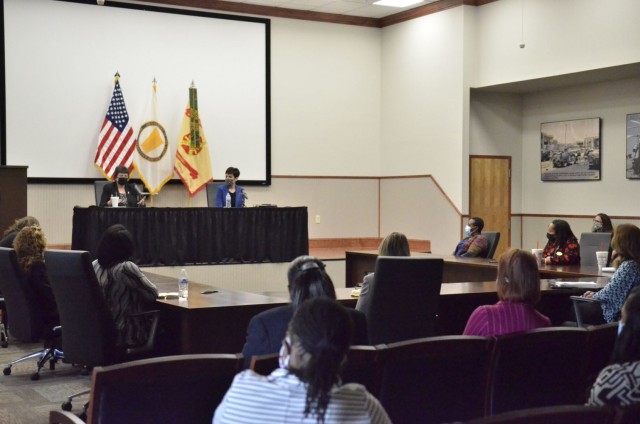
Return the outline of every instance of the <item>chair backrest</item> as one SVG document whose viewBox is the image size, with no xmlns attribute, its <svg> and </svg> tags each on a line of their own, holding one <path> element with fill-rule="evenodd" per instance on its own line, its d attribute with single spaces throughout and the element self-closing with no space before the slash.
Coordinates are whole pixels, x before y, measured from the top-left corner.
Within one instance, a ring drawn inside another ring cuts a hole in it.
<svg viewBox="0 0 640 424">
<path fill-rule="evenodd" d="M 496 250 L 500 240 L 500 232 L 483 232 L 482 235 L 487 239 L 488 243 L 487 251 L 485 257 L 489 259 L 493 259 Z"/>
<path fill-rule="evenodd" d="M 88 423 L 141 423 L 145 422 L 166 423 L 210 423 L 214 412 L 232 383 L 234 377 L 243 366 L 243 354 L 202 354 L 173 356 L 135 361 L 107 367 L 95 367 L 93 374 L 93 381 L 88 418 Z"/>
<path fill-rule="evenodd" d="M 206 184 L 207 203 L 208 207 L 215 207 L 216 205 L 216 197 L 217 187 L 221 184 L 217 183 L 210 182 Z"/>
<path fill-rule="evenodd" d="M 597 262 L 595 252 L 598 251 L 609 251 L 612 235 L 611 233 L 582 233 L 580 237 L 580 259 L 581 265 L 597 266 Z"/>
<path fill-rule="evenodd" d="M 609 424 L 618 423 L 619 412 L 615 408 L 609 407 L 598 407 L 579 405 L 562 405 L 558 406 L 544 407 L 519 410 L 472 420 L 464 422 L 467 424 L 564 424 L 569 423 L 592 424 Z"/>
<path fill-rule="evenodd" d="M 374 278 L 370 290 L 370 307 L 363 311 L 366 315 L 370 341 L 374 345 L 431 336 L 434 332 L 435 322 L 443 270 L 443 259 L 438 259 L 411 257 L 377 257 Z"/>
<path fill-rule="evenodd" d="M 487 337 L 465 336 L 442 336 L 389 344 L 384 352 L 382 379 L 379 400 L 393 422 L 412 423 L 433 423 L 450 422 L 467 419 L 484 415 L 492 352 L 495 339 Z"/>
<path fill-rule="evenodd" d="M 36 301 L 35 294 L 20 270 L 16 253 L 14 249 L 4 248 L 0 248 L 0 290 L 4 298 L 8 316 L 10 317 L 9 327 L 9 331 L 12 337 L 24 342 L 35 342 L 43 337 L 43 330 L 44 322 Z"/>
<path fill-rule="evenodd" d="M 249 368 L 258 374 L 266 376 L 279 367 L 279 353 L 270 353 L 272 354 L 256 355 L 252 356 Z"/>
<path fill-rule="evenodd" d="M 107 365 L 115 362 L 117 358 L 116 342 L 117 338 L 117 332 L 113 318 L 106 304 L 105 299 L 93 268 L 89 252 L 83 251 L 61 250 L 46 250 L 45 259 L 50 280 L 57 304 L 63 330 L 62 343 L 66 361 L 87 366 Z"/>
<path fill-rule="evenodd" d="M 520 409 L 567 404 L 582 404 L 586 401 L 587 369 L 587 332 L 584 328 L 554 327 L 531 330 L 527 332 L 497 337 L 494 350 L 493 369 L 491 374 L 490 413 L 495 414 Z"/>
<path fill-rule="evenodd" d="M 105 180 L 100 180 L 98 181 L 94 181 L 95 200 L 95 204 L 96 206 L 100 206 L 100 202 L 104 186 L 111 183 L 111 181 Z"/>
<path fill-rule="evenodd" d="M 595 326 L 586 327 L 587 333 L 587 350 L 588 364 L 587 387 L 590 387 L 596 379 L 599 373 L 604 367 L 608 365 L 611 359 L 618 334 L 618 323 L 614 322 Z"/>
</svg>

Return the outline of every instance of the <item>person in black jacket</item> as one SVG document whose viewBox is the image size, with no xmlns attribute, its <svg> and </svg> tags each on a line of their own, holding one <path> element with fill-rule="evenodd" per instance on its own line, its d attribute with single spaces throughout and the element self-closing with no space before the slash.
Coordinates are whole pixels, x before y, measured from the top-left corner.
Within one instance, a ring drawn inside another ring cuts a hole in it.
<svg viewBox="0 0 640 424">
<path fill-rule="evenodd" d="M 145 207 L 145 198 L 136 185 L 128 182 L 129 178 L 129 171 L 127 167 L 123 166 L 117 166 L 113 174 L 114 180 L 112 183 L 106 184 L 103 189 L 99 206 L 113 206 L 111 202 L 112 197 L 119 197 L 118 206 L 121 207 Z"/>
<path fill-rule="evenodd" d="M 245 359 L 245 368 L 249 366 L 252 356 L 279 352 L 290 321 L 294 313 L 306 299 L 325 297 L 336 300 L 335 289 L 331 279 L 325 271 L 325 264 L 317 258 L 309 256 L 300 256 L 291 263 L 288 272 L 288 286 L 291 302 L 290 304 L 265 311 L 253 317 L 248 325 L 246 341 L 243 351 Z M 352 344 L 357 345 L 365 345 L 369 343 L 365 314 L 350 308 L 349 313 L 354 325 L 354 330 Z"/>
</svg>

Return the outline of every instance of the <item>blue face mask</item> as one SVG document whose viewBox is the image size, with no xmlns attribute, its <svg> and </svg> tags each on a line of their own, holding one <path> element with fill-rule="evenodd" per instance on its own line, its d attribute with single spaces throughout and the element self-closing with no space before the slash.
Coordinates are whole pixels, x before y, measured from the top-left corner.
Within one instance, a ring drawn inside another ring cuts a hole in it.
<svg viewBox="0 0 640 424">
<path fill-rule="evenodd" d="M 624 323 L 621 321 L 619 321 L 618 326 L 618 336 L 620 335 L 624 327 Z"/>
<path fill-rule="evenodd" d="M 471 227 L 468 225 L 466 225 L 465 228 L 465 234 L 468 238 L 470 236 L 472 232 L 471 231 Z"/>
</svg>

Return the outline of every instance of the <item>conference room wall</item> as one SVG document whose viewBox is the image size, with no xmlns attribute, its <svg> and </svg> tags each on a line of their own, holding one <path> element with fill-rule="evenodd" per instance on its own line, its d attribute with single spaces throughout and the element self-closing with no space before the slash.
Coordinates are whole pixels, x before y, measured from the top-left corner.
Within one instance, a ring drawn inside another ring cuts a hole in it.
<svg viewBox="0 0 640 424">
<path fill-rule="evenodd" d="M 477 63 L 474 87 L 481 87 L 590 70 L 631 63 L 640 62 L 640 51 L 637 47 L 637 41 L 640 37 L 640 28 L 637 24 L 637 17 L 640 13 L 640 3 L 636 0 L 537 0 L 533 1 L 513 0 L 499 0 L 476 8 L 476 45 Z M 525 43 L 525 49 L 518 48 L 521 42 Z"/>
<path fill-rule="evenodd" d="M 459 214 L 437 185 L 439 182 L 430 177 L 413 177 L 409 178 L 384 178 L 380 180 L 380 236 L 384 237 L 390 233 L 396 231 L 404 233 L 409 239 L 423 239 L 431 241 L 431 251 L 435 253 L 447 254 L 451 252 L 459 240 Z"/>
</svg>

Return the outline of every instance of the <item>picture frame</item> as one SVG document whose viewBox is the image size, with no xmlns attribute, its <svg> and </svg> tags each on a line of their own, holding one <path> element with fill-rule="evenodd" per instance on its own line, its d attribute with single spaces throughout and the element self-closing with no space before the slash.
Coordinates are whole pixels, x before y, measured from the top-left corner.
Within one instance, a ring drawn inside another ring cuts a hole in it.
<svg viewBox="0 0 640 424">
<path fill-rule="evenodd" d="M 634 113 L 632 114 L 627 114 L 626 119 L 626 179 L 640 179 L 640 113 Z"/>
<path fill-rule="evenodd" d="M 540 127 L 541 169 L 541 178 L 542 182 L 561 181 L 593 181 L 601 179 L 601 118 L 587 118 L 582 119 L 541 123 Z"/>
</svg>

